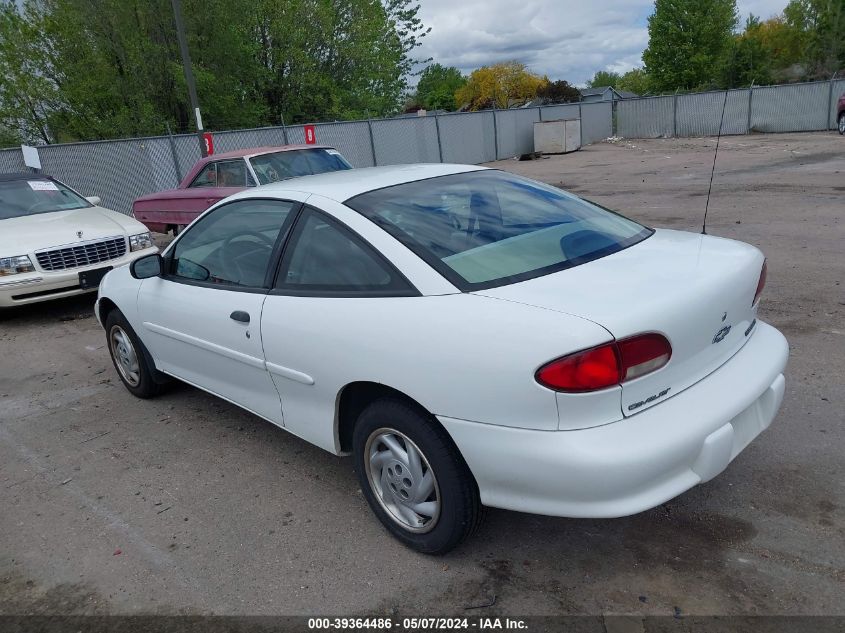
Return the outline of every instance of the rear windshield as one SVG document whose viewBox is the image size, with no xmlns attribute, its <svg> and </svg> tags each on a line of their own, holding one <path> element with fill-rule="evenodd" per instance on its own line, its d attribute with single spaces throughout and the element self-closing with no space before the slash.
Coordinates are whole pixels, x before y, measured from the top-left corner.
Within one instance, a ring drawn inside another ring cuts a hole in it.
<svg viewBox="0 0 845 633">
<path fill-rule="evenodd" d="M 349 169 L 352 167 L 340 153 L 332 149 L 318 148 L 306 150 L 290 150 L 261 155 L 250 158 L 251 164 L 261 185 L 296 177 Z"/>
<path fill-rule="evenodd" d="M 648 237 L 653 231 L 635 222 L 551 186 L 498 170 L 487 170 L 445 176 L 402 184 L 366 193 L 348 200 L 346 204 L 381 226 L 409 247 L 462 290 L 474 290 L 499 286 L 546 274 L 591 261 L 626 248 Z"/>
<path fill-rule="evenodd" d="M 45 213 L 83 208 L 91 206 L 89 202 L 74 192 L 57 182 L 35 176 L 30 179 L 6 181 L 0 181 L 0 220 Z"/>
</svg>

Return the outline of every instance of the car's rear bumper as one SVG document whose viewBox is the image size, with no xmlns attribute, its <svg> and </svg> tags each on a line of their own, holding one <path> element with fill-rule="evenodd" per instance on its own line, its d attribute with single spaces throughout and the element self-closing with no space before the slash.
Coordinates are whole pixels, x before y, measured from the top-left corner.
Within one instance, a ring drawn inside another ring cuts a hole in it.
<svg viewBox="0 0 845 633">
<path fill-rule="evenodd" d="M 443 417 L 439 418 L 456 443 L 476 478 L 484 505 L 553 516 L 605 518 L 630 515 L 652 508 L 719 474 L 761 432 L 769 426 L 781 404 L 784 392 L 784 371 L 789 347 L 781 332 L 760 321 L 747 344 L 724 365 L 704 379 L 661 404 L 623 420 L 603 426 L 573 431 L 539 431 L 488 425 Z"/>
<path fill-rule="evenodd" d="M 80 287 L 79 273 L 90 270 L 107 267 L 115 268 L 126 265 L 138 258 L 159 251 L 155 246 L 141 251 L 129 252 L 122 257 L 87 266 L 56 271 L 35 270 L 35 272 L 0 278 L 0 308 L 17 306 L 67 297 L 96 291 L 96 288 L 84 289 Z"/>
</svg>

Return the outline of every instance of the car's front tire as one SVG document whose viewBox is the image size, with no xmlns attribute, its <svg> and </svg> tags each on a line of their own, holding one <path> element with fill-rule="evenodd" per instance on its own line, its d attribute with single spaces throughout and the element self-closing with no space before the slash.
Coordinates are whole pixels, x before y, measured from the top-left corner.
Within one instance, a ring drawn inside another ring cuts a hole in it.
<svg viewBox="0 0 845 633">
<path fill-rule="evenodd" d="M 838 122 L 838 130 L 840 134 L 841 135 L 845 135 L 845 112 L 843 112 L 843 113 L 839 115 Z"/>
<path fill-rule="evenodd" d="M 148 361 L 148 356 L 141 342 L 123 314 L 117 309 L 113 309 L 106 318 L 105 327 L 107 335 L 107 344 L 114 366 L 124 386 L 135 396 L 141 398 L 149 398 L 158 394 L 161 390 L 162 382 L 157 371 Z"/>
<path fill-rule="evenodd" d="M 353 450 L 356 472 L 368 504 L 385 527 L 399 540 L 411 548 L 426 554 L 445 554 L 473 533 L 480 523 L 482 512 L 477 485 L 465 462 L 444 429 L 432 418 L 400 399 L 386 398 L 370 404 L 359 416 L 353 431 Z"/>
</svg>

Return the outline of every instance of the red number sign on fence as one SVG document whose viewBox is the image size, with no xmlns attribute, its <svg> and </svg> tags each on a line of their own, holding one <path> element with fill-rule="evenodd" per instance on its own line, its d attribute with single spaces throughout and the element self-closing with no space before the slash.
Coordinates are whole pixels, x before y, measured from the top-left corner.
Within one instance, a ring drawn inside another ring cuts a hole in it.
<svg viewBox="0 0 845 633">
<path fill-rule="evenodd" d="M 304 125 L 305 143 L 308 144 L 315 144 L 316 140 L 315 125 Z"/>
<path fill-rule="evenodd" d="M 203 133 L 203 138 L 205 145 L 207 155 L 210 156 L 214 154 L 214 149 L 213 134 L 208 132 Z"/>
</svg>

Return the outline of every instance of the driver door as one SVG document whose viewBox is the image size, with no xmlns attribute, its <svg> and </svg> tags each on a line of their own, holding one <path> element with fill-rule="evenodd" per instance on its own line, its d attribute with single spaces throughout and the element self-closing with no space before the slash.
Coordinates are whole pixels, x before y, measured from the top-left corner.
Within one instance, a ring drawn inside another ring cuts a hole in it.
<svg viewBox="0 0 845 633">
<path fill-rule="evenodd" d="M 223 205 L 200 218 L 181 235 L 164 257 L 164 274 L 160 277 L 144 280 L 138 298 L 143 330 L 142 338 L 155 359 L 159 369 L 235 403 L 279 425 L 283 424 L 280 397 L 265 366 L 260 329 L 261 314 L 283 240 L 301 203 L 276 200 L 246 199 Z"/>
</svg>

